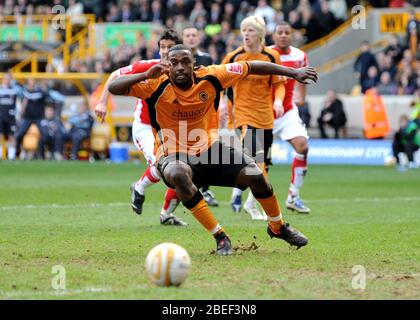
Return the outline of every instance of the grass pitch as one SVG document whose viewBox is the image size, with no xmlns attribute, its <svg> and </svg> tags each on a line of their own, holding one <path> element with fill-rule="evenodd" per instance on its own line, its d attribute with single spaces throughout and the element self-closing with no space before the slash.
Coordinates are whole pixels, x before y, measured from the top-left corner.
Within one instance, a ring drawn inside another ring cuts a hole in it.
<svg viewBox="0 0 420 320">
<path fill-rule="evenodd" d="M 237 251 L 233 257 L 220 257 L 210 254 L 215 248 L 215 242 L 181 204 L 176 213 L 190 224 L 185 228 L 159 226 L 159 213 L 165 188 L 163 182 L 148 189 L 143 215 L 139 216 L 131 212 L 129 186 L 144 169 L 143 165 L 132 164 L 28 162 L 1 162 L 0 167 L 0 298 L 5 299 L 420 299 L 420 170 L 401 172 L 386 167 L 311 166 L 305 181 L 302 196 L 312 211 L 310 215 L 300 215 L 283 210 L 284 219 L 309 236 L 309 245 L 297 251 L 291 250 L 285 242 L 267 237 L 265 221 L 252 221 L 245 213 L 233 214 L 229 208 L 230 188 L 212 188 L 222 205 L 213 210 L 219 221 L 230 235 Z M 192 258 L 192 270 L 185 283 L 180 288 L 156 288 L 147 278 L 144 271 L 144 260 L 150 249 L 161 242 L 174 242 L 186 248 Z M 288 165 L 270 168 L 270 177 L 280 201 L 284 204 L 290 173 Z M 52 266 L 62 265 L 66 272 L 66 290 L 59 291 L 52 289 Z M 364 290 L 352 289 L 352 283 L 360 283 L 360 268 L 351 273 L 354 266 L 363 266 L 366 272 L 366 285 Z"/>
</svg>

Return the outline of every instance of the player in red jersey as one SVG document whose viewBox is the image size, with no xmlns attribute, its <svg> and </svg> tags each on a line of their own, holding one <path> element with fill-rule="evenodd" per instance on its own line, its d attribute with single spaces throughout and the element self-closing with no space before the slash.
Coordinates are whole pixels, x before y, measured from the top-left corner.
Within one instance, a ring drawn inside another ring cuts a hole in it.
<svg viewBox="0 0 420 320">
<path fill-rule="evenodd" d="M 275 120 L 273 132 L 274 136 L 279 136 L 282 140 L 287 141 L 291 144 L 295 151 L 295 155 L 292 166 L 292 174 L 290 187 L 286 203 L 287 208 L 295 211 L 299 213 L 309 213 L 310 209 L 306 207 L 300 197 L 299 191 L 303 184 L 303 180 L 307 170 L 308 140 L 309 136 L 303 123 L 299 116 L 297 108 L 305 103 L 306 93 L 306 85 L 301 83 L 297 83 L 297 90 L 295 93 L 295 88 L 296 80 L 289 78 L 285 85 L 285 96 L 283 102 L 283 109 Z M 299 68 L 308 66 L 308 61 L 306 53 L 295 47 L 291 46 L 292 34 L 292 27 L 286 22 L 281 22 L 276 27 L 273 37 L 275 44 L 271 48 L 279 52 L 281 57 L 282 65 L 294 68 Z"/>
<path fill-rule="evenodd" d="M 135 108 L 132 132 L 133 140 L 136 146 L 143 154 L 148 164 L 148 166 L 141 178 L 131 186 L 131 194 L 132 198 L 131 203 L 133 211 L 138 214 L 142 214 L 142 209 L 145 198 L 145 192 L 146 188 L 160 181 L 161 177 L 156 168 L 156 158 L 154 150 L 155 141 L 150 122 L 150 118 L 146 102 L 142 99 L 138 99 Z M 137 61 L 131 65 L 118 69 L 112 73 L 106 83 L 99 102 L 95 108 L 95 112 L 101 123 L 105 119 L 107 110 L 106 105 L 109 94 L 108 88 L 110 83 L 115 79 L 122 75 L 135 74 L 145 72 L 153 66 L 163 61 L 167 61 L 168 49 L 182 42 L 173 30 L 165 30 L 158 42 L 160 55 L 161 59 Z M 185 222 L 173 215 L 175 209 L 178 202 L 175 190 L 168 189 L 165 195 L 164 203 L 160 215 L 160 220 L 161 224 L 167 225 L 186 226 Z"/>
</svg>

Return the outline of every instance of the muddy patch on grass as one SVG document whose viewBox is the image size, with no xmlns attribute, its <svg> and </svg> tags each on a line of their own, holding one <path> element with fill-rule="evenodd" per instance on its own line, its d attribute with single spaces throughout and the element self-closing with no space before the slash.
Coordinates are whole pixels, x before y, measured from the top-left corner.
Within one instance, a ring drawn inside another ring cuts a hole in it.
<svg viewBox="0 0 420 320">
<path fill-rule="evenodd" d="M 247 243 L 241 243 L 240 239 L 239 241 L 238 239 L 238 245 L 232 247 L 234 253 L 236 254 L 240 254 L 246 252 L 248 252 L 257 251 L 260 246 L 254 240 L 251 244 Z M 216 254 L 216 250 L 212 250 L 210 253 L 210 255 L 214 255 Z M 253 238 L 256 239 L 255 235 Z"/>
</svg>

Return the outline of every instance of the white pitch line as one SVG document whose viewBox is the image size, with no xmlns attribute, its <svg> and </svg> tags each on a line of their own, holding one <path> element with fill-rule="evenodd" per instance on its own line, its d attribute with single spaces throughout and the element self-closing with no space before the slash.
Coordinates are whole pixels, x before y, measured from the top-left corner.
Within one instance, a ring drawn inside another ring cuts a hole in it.
<svg viewBox="0 0 420 320">
<path fill-rule="evenodd" d="M 47 295 L 60 296 L 64 296 L 81 294 L 86 293 L 100 293 L 113 292 L 112 288 L 104 288 L 92 287 L 90 288 L 81 289 L 75 290 L 51 290 L 47 291 L 37 290 L 29 291 L 31 290 L 23 291 L 16 290 L 10 291 L 0 291 L 0 298 L 20 298 L 28 296 L 43 296 Z"/>
<path fill-rule="evenodd" d="M 420 196 L 417 196 L 413 197 L 400 197 L 382 198 L 378 197 L 370 198 L 364 198 L 360 197 L 352 198 L 342 198 L 320 199 L 305 199 L 305 202 L 349 202 L 347 201 L 354 202 L 393 202 L 400 201 L 404 202 L 413 201 L 418 201 L 420 200 Z"/>
<path fill-rule="evenodd" d="M 112 203 L 97 203 L 75 204 L 42 204 L 38 205 L 34 204 L 24 205 L 4 206 L 0 206 L 0 210 L 26 209 L 36 209 L 40 208 L 49 209 L 54 209 L 77 208 L 85 208 L 108 207 L 130 206 L 129 202 L 116 202 Z"/>
<path fill-rule="evenodd" d="M 78 208 L 92 208 L 115 207 L 130 207 L 129 201 L 125 202 L 101 203 L 70 204 L 39 204 L 41 205 L 34 204 L 24 205 L 4 206 L 0 206 L 0 210 L 32 209 L 36 209 L 40 208 L 45 209 L 55 209 Z M 305 202 L 312 203 L 317 203 L 346 202 L 394 202 L 398 201 L 401 202 L 420 201 L 420 195 L 415 197 L 403 197 L 381 198 L 382 197 L 366 198 L 359 197 L 353 198 L 341 198 L 319 199 L 305 199 Z M 155 203 L 147 202 L 143 205 L 152 207 L 161 205 Z M 231 203 L 226 201 L 219 202 L 224 205 L 228 205 Z"/>
</svg>

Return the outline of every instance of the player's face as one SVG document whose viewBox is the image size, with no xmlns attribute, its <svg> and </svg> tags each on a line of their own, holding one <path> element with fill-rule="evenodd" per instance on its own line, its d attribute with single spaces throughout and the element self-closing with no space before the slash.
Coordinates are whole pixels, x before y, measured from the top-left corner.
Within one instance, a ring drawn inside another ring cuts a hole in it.
<svg viewBox="0 0 420 320">
<path fill-rule="evenodd" d="M 242 36 L 244 45 L 249 46 L 253 46 L 260 43 L 261 41 L 256 29 L 254 27 L 250 26 L 246 26 L 242 28 L 241 31 Z"/>
<path fill-rule="evenodd" d="M 169 58 L 170 77 L 176 84 L 180 84 L 182 85 L 188 83 L 192 81 L 193 66 L 194 60 L 192 55 L 189 51 L 183 50 L 179 50 L 173 51 L 169 54 L 168 60 Z"/>
<path fill-rule="evenodd" d="M 194 49 L 198 47 L 200 41 L 199 40 L 198 30 L 194 28 L 188 28 L 183 31 L 183 43 L 188 46 L 192 49 Z"/>
<path fill-rule="evenodd" d="M 33 79 L 28 79 L 27 83 L 27 87 L 29 90 L 33 90 L 35 87 L 35 80 Z"/>
<path fill-rule="evenodd" d="M 9 86 L 11 82 L 11 75 L 7 73 L 6 73 L 3 78 L 2 80 L 2 84 L 5 86 Z"/>
<path fill-rule="evenodd" d="M 175 46 L 176 43 L 172 40 L 170 40 L 164 39 L 160 41 L 159 46 L 159 52 L 162 62 L 166 64 L 168 61 L 168 52 L 171 47 Z"/>
<path fill-rule="evenodd" d="M 292 31 L 290 26 L 286 25 L 279 25 L 281 26 L 277 26 L 274 34 L 273 37 L 274 42 L 277 47 L 286 49 L 291 45 L 292 35 Z"/>
</svg>

